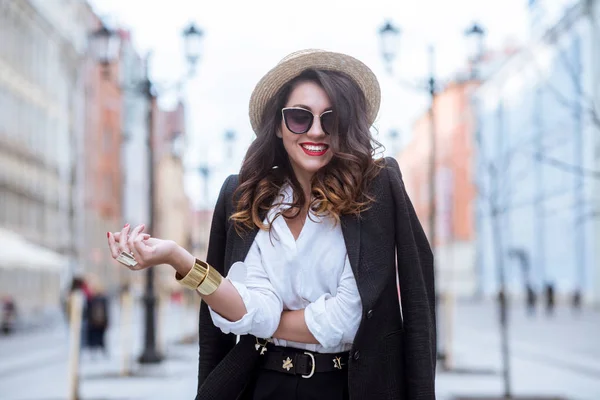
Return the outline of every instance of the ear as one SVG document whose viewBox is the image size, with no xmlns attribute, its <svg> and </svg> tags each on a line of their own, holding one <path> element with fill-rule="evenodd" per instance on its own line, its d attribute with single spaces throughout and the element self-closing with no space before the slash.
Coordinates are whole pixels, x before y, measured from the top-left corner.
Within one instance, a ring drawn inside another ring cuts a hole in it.
<svg viewBox="0 0 600 400">
<path fill-rule="evenodd" d="M 282 136 L 281 130 L 279 127 L 276 131 L 276 136 L 281 139 L 282 139 L 283 135 Z"/>
</svg>

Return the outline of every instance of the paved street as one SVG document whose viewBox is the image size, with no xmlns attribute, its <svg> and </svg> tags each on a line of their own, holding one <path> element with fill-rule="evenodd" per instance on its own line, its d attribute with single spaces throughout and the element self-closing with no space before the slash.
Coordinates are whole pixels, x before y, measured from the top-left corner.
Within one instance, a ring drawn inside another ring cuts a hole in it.
<svg viewBox="0 0 600 400">
<path fill-rule="evenodd" d="M 546 395 L 561 396 L 570 400 L 600 400 L 600 343 L 597 339 L 600 331 L 600 312 L 587 311 L 579 315 L 572 314 L 569 310 L 559 309 L 553 319 L 541 314 L 529 320 L 520 307 L 511 312 L 512 369 L 513 393 L 517 395 Z M 119 328 L 115 322 L 110 332 L 111 355 L 109 359 L 93 358 L 85 353 L 82 358 L 81 396 L 83 400 L 166 399 L 192 399 L 196 389 L 197 344 L 185 345 L 177 343 L 183 336 L 193 331 L 196 317 L 192 311 L 185 311 L 177 306 L 170 306 L 163 321 L 167 360 L 158 366 L 135 366 L 134 376 L 120 377 L 122 355 Z M 18 336 L 0 339 L 0 400 L 52 400 L 65 399 L 67 391 L 67 352 L 66 327 L 57 326 L 50 330 L 22 333 Z M 500 395 L 502 391 L 496 312 L 491 303 L 477 304 L 461 304 L 457 307 L 454 336 L 454 372 L 438 372 L 438 400 L 449 400 L 456 396 L 481 395 Z M 133 358 L 141 353 L 142 323 L 141 310 L 137 311 L 132 332 L 133 341 L 127 353 Z"/>
<path fill-rule="evenodd" d="M 110 349 L 109 358 L 84 352 L 81 359 L 81 373 L 80 394 L 83 400 L 126 399 L 186 399 L 196 392 L 197 344 L 185 345 L 177 343 L 184 337 L 193 333 L 197 318 L 194 312 L 172 305 L 162 314 L 164 330 L 161 335 L 166 360 L 162 364 L 151 366 L 136 366 L 135 359 L 142 351 L 142 309 L 138 308 L 133 319 L 131 331 L 132 340 L 125 354 L 129 355 L 133 368 L 133 376 L 125 377 L 120 375 L 123 362 L 123 348 L 121 332 L 118 325 L 119 318 L 118 309 L 113 312 L 112 324 L 108 334 Z M 0 338 L 0 400 L 51 400 L 66 399 L 68 387 L 67 375 L 68 367 L 68 353 L 67 326 L 57 325 L 49 329 Z"/>
<path fill-rule="evenodd" d="M 510 333 L 511 348 L 512 390 L 514 395 L 536 395 L 561 396 L 570 399 L 600 400 L 600 312 L 588 310 L 578 315 L 565 308 L 559 308 L 553 318 L 541 313 L 529 319 L 520 303 L 512 309 L 510 315 L 511 326 Z M 440 372 L 437 379 L 438 399 L 444 400 L 456 395 L 502 395 L 502 387 L 498 322 L 496 309 L 490 302 L 482 305 L 458 305 L 455 315 L 454 346 L 454 367 L 458 372 Z"/>
</svg>

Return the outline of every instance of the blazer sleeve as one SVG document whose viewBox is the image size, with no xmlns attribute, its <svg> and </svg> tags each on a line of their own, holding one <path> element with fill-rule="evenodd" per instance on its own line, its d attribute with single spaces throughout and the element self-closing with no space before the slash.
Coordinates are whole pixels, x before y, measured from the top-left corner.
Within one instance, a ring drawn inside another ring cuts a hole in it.
<svg viewBox="0 0 600 400">
<path fill-rule="evenodd" d="M 397 250 L 398 275 L 403 317 L 405 348 L 405 367 L 409 396 L 410 400 L 425 399 L 430 400 L 435 398 L 436 340 L 435 296 L 434 281 L 434 258 L 431 248 L 411 202 L 406 192 L 399 166 L 396 159 L 386 158 L 387 169 L 395 210 L 395 238 Z"/>
<path fill-rule="evenodd" d="M 211 372 L 234 346 L 236 339 L 235 335 L 229 334 L 225 334 L 218 328 L 214 324 L 211 318 L 207 304 L 201 301 L 199 320 L 199 359 L 198 382 L 198 392 L 206 378 Z M 233 194 L 235 182 L 233 174 L 224 183 L 220 192 L 214 212 L 211 225 L 209 242 L 207 256 L 207 262 L 225 276 L 225 267 L 224 263 L 225 255 L 228 219 L 226 202 L 230 202 Z"/>
</svg>

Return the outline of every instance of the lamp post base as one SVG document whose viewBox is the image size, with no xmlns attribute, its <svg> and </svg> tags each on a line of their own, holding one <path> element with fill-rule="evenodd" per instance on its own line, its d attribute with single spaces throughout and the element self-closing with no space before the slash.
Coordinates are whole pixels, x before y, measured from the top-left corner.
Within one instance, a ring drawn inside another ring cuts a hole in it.
<svg viewBox="0 0 600 400">
<path fill-rule="evenodd" d="M 436 359 L 439 361 L 445 361 L 446 359 L 446 353 L 442 351 L 438 351 L 436 355 Z"/>
<path fill-rule="evenodd" d="M 163 360 L 163 356 L 160 354 L 154 349 L 145 349 L 141 356 L 139 357 L 138 361 L 142 364 L 154 364 L 159 363 Z"/>
</svg>

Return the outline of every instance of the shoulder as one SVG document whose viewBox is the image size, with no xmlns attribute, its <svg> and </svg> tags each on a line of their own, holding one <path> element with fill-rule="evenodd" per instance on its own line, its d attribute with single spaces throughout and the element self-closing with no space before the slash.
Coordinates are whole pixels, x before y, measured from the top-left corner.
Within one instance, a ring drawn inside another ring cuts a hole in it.
<svg viewBox="0 0 600 400">
<path fill-rule="evenodd" d="M 232 174 L 227 177 L 222 185 L 219 197 L 224 198 L 231 198 L 236 188 L 238 187 L 239 183 L 239 175 L 237 174 Z"/>
<path fill-rule="evenodd" d="M 402 176 L 399 165 L 396 159 L 392 157 L 385 157 L 384 160 L 385 164 L 385 168 L 388 175 L 388 177 L 394 176 L 394 175 L 400 178 L 402 178 Z"/>
<path fill-rule="evenodd" d="M 377 191 L 377 187 L 383 186 L 388 187 L 394 183 L 402 180 L 402 175 L 397 160 L 392 157 L 386 157 L 377 161 L 381 165 L 381 170 L 372 183 L 372 187 Z"/>
</svg>

